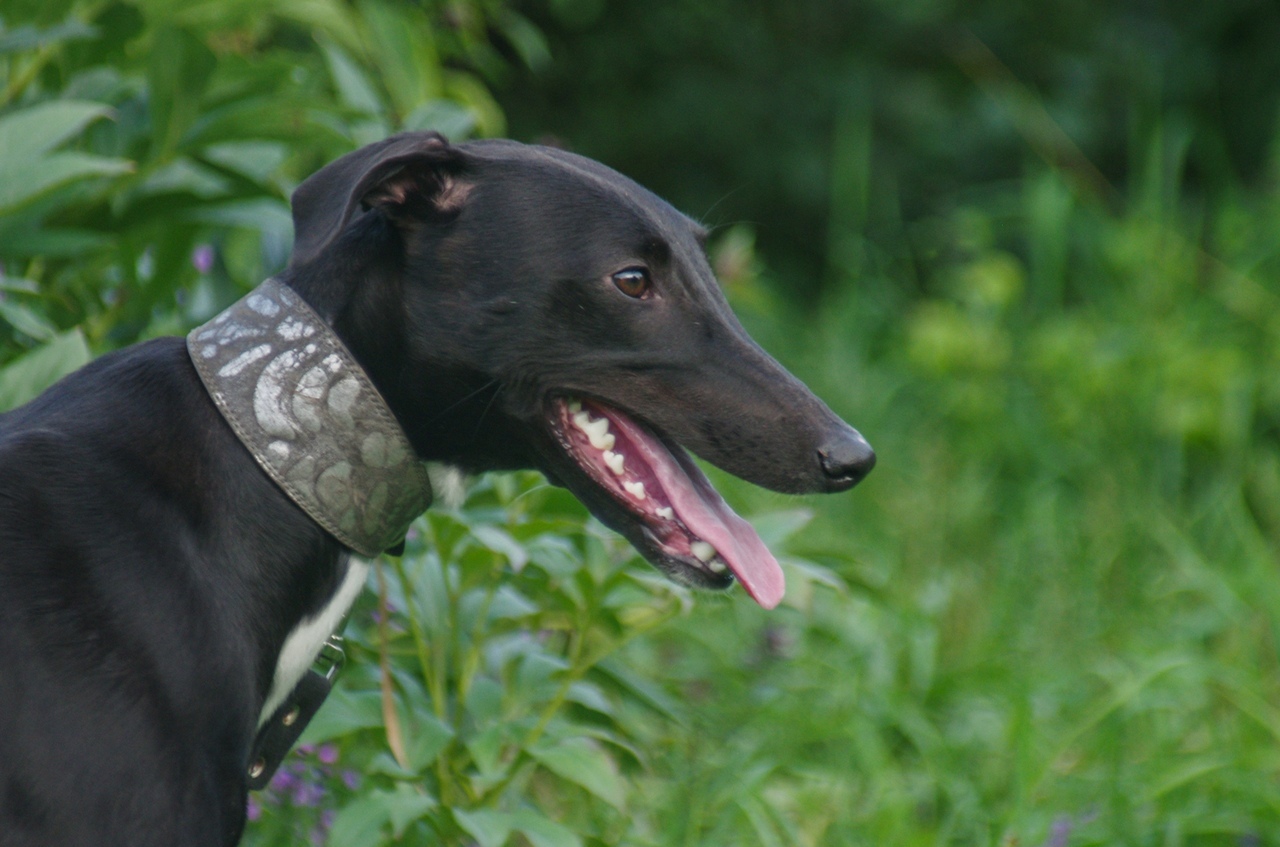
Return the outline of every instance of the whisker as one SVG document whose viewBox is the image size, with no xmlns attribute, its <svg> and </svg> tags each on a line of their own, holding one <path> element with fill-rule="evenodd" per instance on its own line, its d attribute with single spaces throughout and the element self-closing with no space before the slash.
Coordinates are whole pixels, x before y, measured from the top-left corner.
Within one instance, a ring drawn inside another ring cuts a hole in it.
<svg viewBox="0 0 1280 847">
<path fill-rule="evenodd" d="M 455 409 L 490 388 L 498 384 L 499 380 L 495 377 L 467 395 L 461 398 L 442 410 L 430 420 L 429 424 L 433 425 L 438 422 Z M 492 404 L 492 397 L 489 402 Z"/>
</svg>

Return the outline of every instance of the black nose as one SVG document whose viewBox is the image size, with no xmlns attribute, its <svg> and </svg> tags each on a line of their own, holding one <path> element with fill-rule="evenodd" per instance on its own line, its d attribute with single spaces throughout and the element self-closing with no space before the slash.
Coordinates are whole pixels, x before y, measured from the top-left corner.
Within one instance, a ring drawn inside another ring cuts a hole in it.
<svg viewBox="0 0 1280 847">
<path fill-rule="evenodd" d="M 819 460 L 831 491 L 841 491 L 852 487 L 862 480 L 874 467 L 876 462 L 875 452 L 864 438 L 854 430 L 850 429 L 833 438 L 818 450 Z"/>
</svg>

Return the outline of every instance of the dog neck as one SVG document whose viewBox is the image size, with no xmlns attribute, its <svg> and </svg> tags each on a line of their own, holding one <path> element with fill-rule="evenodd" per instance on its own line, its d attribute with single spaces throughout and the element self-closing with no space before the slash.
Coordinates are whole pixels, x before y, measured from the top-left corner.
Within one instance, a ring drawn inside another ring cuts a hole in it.
<svg viewBox="0 0 1280 847">
<path fill-rule="evenodd" d="M 398 422 L 367 375 L 329 325 L 286 285 L 273 278 L 187 336 L 188 351 L 197 371 L 216 406 L 256 461 L 301 509 L 343 544 L 367 557 L 399 545 L 410 522 L 431 505 L 432 493 L 428 476 Z"/>
</svg>

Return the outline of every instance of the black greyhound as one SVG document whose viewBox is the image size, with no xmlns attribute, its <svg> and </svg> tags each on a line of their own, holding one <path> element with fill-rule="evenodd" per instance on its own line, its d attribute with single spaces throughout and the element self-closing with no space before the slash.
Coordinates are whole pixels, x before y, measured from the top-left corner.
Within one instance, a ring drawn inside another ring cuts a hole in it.
<svg viewBox="0 0 1280 847">
<path fill-rule="evenodd" d="M 308 409 L 339 416 L 348 381 L 307 395 L 311 375 L 362 368 L 381 395 L 370 416 L 389 407 L 417 458 L 478 470 L 536 468 L 568 489 L 674 581 L 719 590 L 738 580 L 759 603 L 772 607 L 782 595 L 782 571 L 753 531 L 725 505 L 680 446 L 761 487 L 792 493 L 841 491 L 855 485 L 875 463 L 868 444 L 751 340 L 731 313 L 704 255 L 705 231 L 648 191 L 598 163 L 560 151 L 495 140 L 452 145 L 434 133 L 399 135 L 336 160 L 303 183 L 293 197 L 296 246 L 272 300 L 250 301 L 262 315 L 300 299 L 298 320 L 275 327 L 280 338 L 302 337 L 322 321 L 359 365 L 331 357 L 298 379 L 290 420 L 279 417 L 279 384 L 258 382 L 248 406 L 269 431 L 305 429 Z M 23 407 L 0 416 L 0 846 L 232 845 L 242 834 L 250 759 L 259 726 L 293 689 L 363 582 L 365 555 L 393 545 L 402 523 L 367 538 L 296 493 L 268 454 L 283 442 L 254 446 L 199 361 L 245 331 L 232 320 L 191 339 L 159 339 L 100 358 Z M 385 465 L 385 433 L 373 433 L 359 447 L 371 467 Z M 376 517 L 386 491 L 351 483 L 341 498 L 362 497 Z M 240 353 L 216 372 L 235 375 L 269 344 Z M 350 469 L 338 455 L 315 483 L 322 499 L 335 467 Z M 276 364 L 304 353 L 269 349 Z"/>
</svg>

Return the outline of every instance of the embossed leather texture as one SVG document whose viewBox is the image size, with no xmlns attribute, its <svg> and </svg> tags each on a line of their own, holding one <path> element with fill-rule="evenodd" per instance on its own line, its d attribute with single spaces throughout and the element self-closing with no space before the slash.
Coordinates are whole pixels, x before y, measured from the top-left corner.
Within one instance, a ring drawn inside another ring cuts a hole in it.
<svg viewBox="0 0 1280 847">
<path fill-rule="evenodd" d="M 186 337 L 188 349 L 197 371 L 218 408 L 262 468 L 309 515 L 345 545 L 365 556 L 374 556 L 400 543 L 409 524 L 431 504 L 432 494 L 427 473 L 387 405 L 365 373 L 330 327 L 293 291 L 274 277 Z"/>
</svg>

